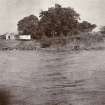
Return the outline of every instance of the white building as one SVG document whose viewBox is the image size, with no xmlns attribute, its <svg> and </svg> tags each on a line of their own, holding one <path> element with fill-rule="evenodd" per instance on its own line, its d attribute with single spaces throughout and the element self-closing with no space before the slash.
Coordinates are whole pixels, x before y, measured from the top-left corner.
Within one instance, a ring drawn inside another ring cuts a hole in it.
<svg viewBox="0 0 105 105">
<path fill-rule="evenodd" d="M 31 40 L 31 35 L 19 35 L 19 39 L 22 40 Z"/>
<path fill-rule="evenodd" d="M 31 35 L 17 35 L 13 33 L 7 33 L 5 34 L 0 36 L 0 39 L 11 40 L 31 40 Z"/>
<path fill-rule="evenodd" d="M 6 35 L 5 33 L 6 40 L 15 40 L 15 37 L 14 33 L 7 33 Z"/>
</svg>

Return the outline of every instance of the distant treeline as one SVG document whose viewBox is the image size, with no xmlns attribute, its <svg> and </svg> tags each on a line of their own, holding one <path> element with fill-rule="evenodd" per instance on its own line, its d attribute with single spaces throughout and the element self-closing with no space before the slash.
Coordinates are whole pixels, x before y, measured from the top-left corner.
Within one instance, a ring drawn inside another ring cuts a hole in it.
<svg viewBox="0 0 105 105">
<path fill-rule="evenodd" d="M 45 11 L 41 11 L 39 15 L 39 18 L 34 15 L 32 15 L 22 18 L 24 19 L 19 20 L 17 25 L 18 29 L 18 33 L 21 34 L 29 35 L 30 34 L 33 39 L 40 39 L 49 38 L 60 37 L 64 37 L 73 36 L 78 34 L 82 32 L 91 32 L 95 27 L 96 29 L 96 24 L 89 23 L 88 21 L 84 21 L 80 22 L 80 16 L 73 8 L 69 7 L 62 7 L 61 5 L 57 4 L 56 3 L 54 7 L 48 8 L 49 9 Z"/>
</svg>

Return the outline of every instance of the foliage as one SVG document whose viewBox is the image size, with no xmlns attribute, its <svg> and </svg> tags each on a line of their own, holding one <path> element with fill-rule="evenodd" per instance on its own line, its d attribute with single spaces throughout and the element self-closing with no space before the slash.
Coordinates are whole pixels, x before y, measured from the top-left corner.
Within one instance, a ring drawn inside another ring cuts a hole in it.
<svg viewBox="0 0 105 105">
<path fill-rule="evenodd" d="M 103 34 L 105 34 L 105 26 L 103 26 L 100 28 L 100 32 Z"/>
<path fill-rule="evenodd" d="M 36 16 L 32 15 L 25 17 L 18 22 L 18 30 L 19 34 L 27 34 L 25 35 L 29 34 L 33 37 L 32 38 L 36 39 L 40 38 L 38 39 L 43 39 L 50 37 L 48 38 L 60 37 L 64 37 L 74 35 L 79 33 L 80 32 L 90 32 L 97 26 L 94 24 L 92 24 L 87 21 L 79 22 L 80 16 L 73 8 L 67 7 L 62 7 L 61 5 L 57 4 L 55 4 L 55 7 L 47 8 L 49 9 L 45 11 L 41 11 L 40 14 L 40 20 L 38 20 L 38 18 Z"/>
<path fill-rule="evenodd" d="M 43 33 L 43 34 L 48 36 L 49 37 L 58 36 L 65 35 L 65 36 L 69 33 L 73 34 L 73 33 L 77 31 L 78 23 L 79 15 L 80 14 L 76 13 L 77 12 L 73 9 L 69 7 L 67 8 L 60 7 L 62 6 L 58 4 L 55 4 L 55 7 L 52 7 L 50 8 L 46 11 L 42 11 L 40 14 L 40 24 L 41 30 Z"/>
<path fill-rule="evenodd" d="M 95 27 L 96 29 L 96 25 L 94 24 L 92 24 L 86 21 L 83 21 L 83 22 L 79 24 L 79 30 L 82 32 L 91 32 Z"/>
<path fill-rule="evenodd" d="M 38 22 L 39 22 L 37 17 L 33 15 L 32 15 L 25 17 L 21 20 L 18 22 L 18 30 L 19 34 L 25 35 L 23 34 L 27 35 L 30 34 L 32 38 L 37 38 L 38 36 L 37 37 L 39 29 L 38 26 Z"/>
</svg>

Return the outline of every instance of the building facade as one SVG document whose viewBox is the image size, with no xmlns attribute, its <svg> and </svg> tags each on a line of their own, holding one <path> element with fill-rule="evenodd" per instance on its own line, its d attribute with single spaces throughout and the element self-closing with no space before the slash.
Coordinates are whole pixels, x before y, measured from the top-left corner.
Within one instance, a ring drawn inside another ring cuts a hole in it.
<svg viewBox="0 0 105 105">
<path fill-rule="evenodd" d="M 15 40 L 15 36 L 14 33 L 9 33 L 5 34 L 6 41 L 7 40 Z"/>
<path fill-rule="evenodd" d="M 31 40 L 31 35 L 19 35 L 19 39 L 22 40 Z"/>
</svg>

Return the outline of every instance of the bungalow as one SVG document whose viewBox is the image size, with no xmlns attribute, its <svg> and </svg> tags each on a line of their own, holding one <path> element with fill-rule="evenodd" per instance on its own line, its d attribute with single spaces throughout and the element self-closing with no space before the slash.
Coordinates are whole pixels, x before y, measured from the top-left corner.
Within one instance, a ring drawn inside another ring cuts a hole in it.
<svg viewBox="0 0 105 105">
<path fill-rule="evenodd" d="M 31 40 L 31 35 L 17 35 L 17 38 L 15 39 L 22 40 Z"/>
<path fill-rule="evenodd" d="M 15 40 L 15 34 L 13 33 L 5 33 L 7 34 L 0 35 L 0 39 L 11 40 Z"/>
<path fill-rule="evenodd" d="M 6 36 L 6 40 L 15 40 L 15 36 L 14 33 L 7 33 Z"/>
<path fill-rule="evenodd" d="M 13 33 L 5 33 L 7 34 L 0 35 L 0 39 L 9 40 L 31 40 L 31 35 L 18 35 L 20 34 L 16 35 Z"/>
</svg>

